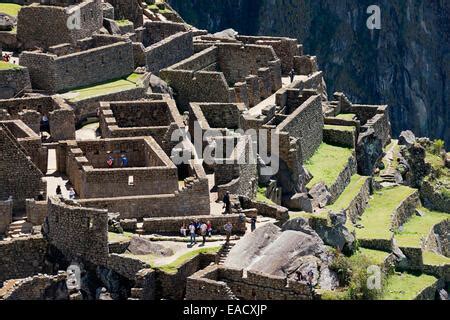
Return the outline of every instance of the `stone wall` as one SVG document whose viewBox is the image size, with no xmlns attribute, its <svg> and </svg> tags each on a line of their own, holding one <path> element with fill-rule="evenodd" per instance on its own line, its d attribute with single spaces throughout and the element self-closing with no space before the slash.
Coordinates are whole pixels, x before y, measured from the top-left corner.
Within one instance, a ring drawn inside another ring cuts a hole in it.
<svg viewBox="0 0 450 320">
<path fill-rule="evenodd" d="M 0 151 L 2 160 L 0 163 L 0 199 L 6 199 L 12 196 L 14 203 L 14 208 L 18 210 L 25 210 L 25 199 L 32 198 L 36 198 L 42 191 L 45 196 L 46 190 L 46 184 L 43 180 L 43 174 L 39 169 L 28 157 L 25 150 L 18 143 L 9 131 L 5 126 L 0 125 Z"/>
<path fill-rule="evenodd" d="M 143 228 L 145 232 L 151 234 L 155 233 L 162 234 L 179 234 L 179 231 L 182 225 L 188 226 L 193 220 L 197 220 L 205 222 L 210 221 L 213 228 L 213 233 L 225 234 L 223 227 L 229 220 L 233 225 L 233 234 L 243 234 L 246 230 L 246 223 L 241 221 L 238 214 L 228 214 L 230 215 L 211 216 L 213 215 L 199 216 L 176 217 L 160 218 L 144 218 Z"/>
<path fill-rule="evenodd" d="M 33 88 L 53 92 L 59 92 L 95 84 L 127 76 L 132 73 L 134 69 L 133 51 L 132 42 L 119 41 L 116 43 L 100 46 L 74 53 L 59 56 L 49 53 L 32 52 L 26 51 L 20 55 L 20 59 L 21 65 L 28 67 Z"/>
<path fill-rule="evenodd" d="M 187 58 L 194 54 L 192 34 L 191 32 L 180 32 L 166 38 L 159 42 L 151 45 L 145 49 L 145 58 L 147 70 L 158 76 L 160 70 L 161 70 Z"/>
<path fill-rule="evenodd" d="M 5 292 L 0 296 L 0 300 L 69 300 L 69 292 L 66 283 L 67 279 L 67 275 L 64 271 L 56 275 L 37 275 L 23 279 L 8 281 L 5 287 L 11 288 Z M 12 286 L 8 285 L 13 282 Z"/>
<path fill-rule="evenodd" d="M 10 198 L 10 200 L 0 201 L 0 235 L 1 235 L 5 234 L 8 230 L 9 226 L 12 221 L 12 216 L 13 202 Z"/>
<path fill-rule="evenodd" d="M 242 270 L 229 269 L 215 265 L 200 271 L 188 278 L 186 300 L 229 300 L 237 298 L 244 300 L 312 300 L 314 296 L 313 291 L 309 288 L 307 284 L 294 281 L 284 278 L 247 270 L 246 276 L 244 276 Z"/>
<path fill-rule="evenodd" d="M 142 41 L 145 47 L 148 47 L 159 42 L 163 41 L 163 40 L 181 32 L 186 32 L 188 30 L 185 24 L 181 23 L 175 23 L 168 21 L 146 21 L 144 24 L 143 41 Z"/>
<path fill-rule="evenodd" d="M 352 176 L 357 173 L 357 164 L 355 155 L 353 154 L 348 160 L 348 162 L 344 169 L 341 171 L 336 180 L 332 185 L 328 186 L 328 190 L 331 195 L 331 199 L 330 203 L 334 203 L 342 193 L 349 184 Z"/>
<path fill-rule="evenodd" d="M 336 145 L 342 147 L 354 149 L 356 144 L 356 128 L 353 128 L 353 130 L 342 129 L 338 127 L 325 125 L 323 132 L 323 141 L 328 144 L 332 145 Z"/>
<path fill-rule="evenodd" d="M 30 236 L 32 237 L 15 239 L 10 241 L 0 241 L 0 283 L 9 279 L 18 279 L 34 275 L 43 271 L 45 258 L 47 251 L 47 243 L 42 236 Z"/>
<path fill-rule="evenodd" d="M 128 20 L 132 22 L 136 28 L 143 25 L 143 17 L 142 0 L 106 0 L 113 6 L 114 10 L 114 17 L 116 20 L 120 20 L 124 19 Z"/>
<path fill-rule="evenodd" d="M 107 267 L 115 272 L 128 279 L 132 281 L 136 280 L 136 276 L 137 272 L 143 269 L 149 268 L 149 265 L 137 259 L 132 258 L 113 253 L 108 255 Z"/>
<path fill-rule="evenodd" d="M 434 210 L 450 213 L 450 198 L 447 197 L 438 190 L 437 191 L 430 182 L 425 179 L 422 184 L 420 190 L 420 196 L 425 206 L 430 208 Z"/>
<path fill-rule="evenodd" d="M 63 7 L 34 4 L 22 8 L 18 14 L 17 37 L 24 49 L 39 47 L 44 48 L 63 43 L 74 43 L 78 40 L 92 35 L 93 32 L 99 30 L 103 24 L 103 16 L 101 2 L 96 0 L 89 0 L 69 8 Z M 79 28 L 70 27 L 80 22 Z M 79 13 L 79 17 L 77 20 L 77 13 Z"/>
<path fill-rule="evenodd" d="M 48 217 L 47 234 L 50 244 L 57 248 L 64 256 L 69 261 L 77 259 L 81 259 L 95 264 L 106 265 L 108 256 L 108 212 L 104 210 L 85 208 L 70 202 L 65 203 L 56 197 L 50 197 L 48 203 Z"/>
<path fill-rule="evenodd" d="M 43 224 L 47 215 L 47 202 L 45 201 L 37 201 L 33 199 L 27 199 L 26 202 L 26 207 L 27 221 L 35 226 L 38 226 Z"/>
<path fill-rule="evenodd" d="M 251 199 L 246 197 L 240 196 L 239 200 L 243 209 L 253 209 L 253 208 L 257 209 L 258 215 L 265 217 L 270 217 L 283 222 L 289 219 L 288 209 L 284 207 L 274 204 L 269 204 Z"/>
<path fill-rule="evenodd" d="M 391 221 L 392 221 L 392 230 L 396 230 L 406 222 L 410 219 L 409 218 L 415 214 L 415 210 L 420 204 L 419 196 L 419 192 L 415 191 L 409 196 L 405 199 L 402 202 L 396 209 L 393 214 Z"/>
<path fill-rule="evenodd" d="M 12 67 L 8 69 L 0 69 L 0 99 L 7 99 L 12 98 L 18 94 L 27 91 L 31 90 L 30 74 L 29 73 L 28 68 L 15 65 L 12 65 Z"/>
<path fill-rule="evenodd" d="M 371 188 L 372 180 L 371 178 L 367 177 L 364 183 L 358 193 L 353 199 L 350 204 L 349 207 L 345 208 L 347 211 L 348 216 L 355 225 L 359 219 L 359 218 L 363 213 L 368 204 L 370 197 Z"/>
</svg>

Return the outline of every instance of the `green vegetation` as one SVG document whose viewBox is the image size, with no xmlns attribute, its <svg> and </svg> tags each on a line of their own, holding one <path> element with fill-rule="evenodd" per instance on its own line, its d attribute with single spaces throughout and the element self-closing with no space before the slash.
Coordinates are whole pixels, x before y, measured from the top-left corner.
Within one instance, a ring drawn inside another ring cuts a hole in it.
<svg viewBox="0 0 450 320">
<path fill-rule="evenodd" d="M 342 113 L 338 115 L 335 117 L 342 120 L 352 121 L 356 118 L 356 114 L 350 113 Z"/>
<path fill-rule="evenodd" d="M 423 274 L 421 275 L 415 275 L 407 273 L 397 273 L 392 275 L 387 279 L 385 287 L 383 291 L 384 292 L 381 298 L 383 300 L 412 300 L 416 298 L 423 290 L 432 285 L 438 280 L 432 276 Z"/>
<path fill-rule="evenodd" d="M 337 252 L 332 263 L 329 268 L 337 273 L 341 285 L 346 287 L 346 290 L 338 294 L 337 298 L 341 299 L 356 300 L 373 300 L 379 298 L 382 294 L 382 289 L 373 289 L 368 288 L 368 279 L 372 274 L 368 270 L 369 266 L 378 265 L 379 259 L 378 253 L 375 259 L 372 254 L 369 255 L 363 252 L 359 252 L 349 257 L 347 257 L 340 253 Z M 382 288 L 385 281 L 385 276 L 383 275 L 381 282 L 381 288 Z M 331 294 L 336 298 L 336 295 Z"/>
<path fill-rule="evenodd" d="M 421 239 L 426 238 L 434 226 L 442 221 L 450 218 L 449 214 L 429 210 L 425 208 L 418 209 L 424 213 L 423 217 L 418 216 L 414 216 L 409 219 L 403 226 L 402 232 L 396 233 L 395 237 L 399 246 L 404 247 L 421 248 Z"/>
<path fill-rule="evenodd" d="M 21 67 L 15 64 L 7 62 L 1 61 L 0 62 L 0 70 L 16 70 L 21 69 Z"/>
<path fill-rule="evenodd" d="M 87 87 L 72 90 L 61 95 L 65 98 L 69 99 L 70 102 L 77 102 L 82 100 L 99 96 L 132 89 L 139 87 L 138 80 L 143 76 L 140 74 L 136 74 L 134 73 L 126 78 L 110 81 L 105 83 Z"/>
<path fill-rule="evenodd" d="M 370 249 L 364 248 L 359 248 L 357 254 L 363 255 L 369 259 L 377 265 L 381 266 L 383 265 L 386 258 L 388 257 L 389 253 L 384 251 Z"/>
<path fill-rule="evenodd" d="M 7 14 L 14 17 L 17 17 L 20 10 L 21 10 L 21 6 L 17 4 L 9 3 L 0 3 L 0 12 L 3 13 Z"/>
<path fill-rule="evenodd" d="M 262 202 L 268 204 L 274 205 L 275 204 L 273 201 L 266 197 L 266 192 L 267 188 L 265 187 L 258 186 L 257 190 L 256 199 L 257 201 Z"/>
<path fill-rule="evenodd" d="M 450 258 L 447 257 L 436 253 L 431 251 L 423 251 L 423 261 L 424 265 L 440 266 L 449 265 L 450 265 Z"/>
<path fill-rule="evenodd" d="M 194 257 L 200 254 L 217 254 L 218 252 L 221 248 L 221 246 L 217 246 L 215 247 L 203 248 L 192 251 L 189 252 L 179 257 L 173 262 L 169 264 L 161 266 L 157 266 L 154 268 L 156 268 L 167 273 L 172 273 L 170 274 L 176 273 L 181 266 Z"/>
<path fill-rule="evenodd" d="M 358 239 L 376 239 L 391 240 L 391 216 L 394 211 L 401 203 L 405 199 L 414 193 L 417 190 L 403 186 L 396 186 L 398 187 L 386 188 L 375 192 L 373 196 L 369 201 L 369 205 L 363 214 L 360 222 L 364 227 L 363 229 L 355 228 L 356 235 Z"/>
<path fill-rule="evenodd" d="M 123 254 L 123 256 L 139 260 L 149 265 L 153 269 L 158 269 L 167 273 L 173 274 L 177 272 L 180 267 L 188 261 L 198 255 L 203 254 L 217 254 L 221 247 L 221 246 L 202 248 L 190 251 L 182 255 L 172 262 L 168 264 L 163 265 L 159 265 L 154 261 L 158 258 L 154 255 L 150 254 L 146 255 L 135 255 L 128 253 Z"/>
<path fill-rule="evenodd" d="M 340 131 L 346 131 L 351 132 L 356 130 L 357 129 L 353 126 L 349 126 L 333 125 L 326 125 L 325 124 L 324 129 Z"/>
<path fill-rule="evenodd" d="M 110 232 L 108 232 L 108 242 L 111 243 L 115 243 L 127 241 L 131 239 L 133 235 L 132 233 L 126 232 L 122 233 L 122 234 Z"/>
<path fill-rule="evenodd" d="M 124 26 L 132 25 L 134 24 L 130 21 L 126 19 L 122 19 L 120 20 L 115 20 L 115 21 L 119 27 Z"/>
<path fill-rule="evenodd" d="M 313 179 L 308 183 L 307 188 L 311 188 L 318 183 L 322 182 L 329 186 L 333 184 L 349 162 L 349 158 L 354 154 L 352 149 L 334 146 L 322 143 L 315 153 L 305 164 L 305 166 L 309 172 L 313 175 Z"/>
<path fill-rule="evenodd" d="M 327 209 L 335 211 L 339 211 L 348 208 L 353 200 L 359 193 L 362 187 L 367 181 L 368 177 L 363 177 L 356 174 L 352 176 L 350 183 L 344 191 L 333 205 L 327 207 Z"/>
<path fill-rule="evenodd" d="M 433 142 L 432 149 L 433 154 L 440 156 L 441 152 L 444 151 L 445 146 L 445 142 L 442 140 L 438 139 Z"/>
<path fill-rule="evenodd" d="M 311 213 L 300 211 L 302 212 L 294 212 L 290 211 L 289 214 L 289 218 L 290 220 L 298 218 L 313 219 L 325 220 L 328 221 L 328 214 L 326 210 L 323 210 L 317 213 Z"/>
</svg>

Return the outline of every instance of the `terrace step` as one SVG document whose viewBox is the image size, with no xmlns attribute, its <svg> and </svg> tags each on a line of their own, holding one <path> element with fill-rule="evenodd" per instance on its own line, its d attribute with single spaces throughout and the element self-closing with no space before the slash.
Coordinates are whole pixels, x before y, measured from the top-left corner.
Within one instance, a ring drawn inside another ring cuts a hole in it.
<svg viewBox="0 0 450 320">
<path fill-rule="evenodd" d="M 33 225 L 25 220 L 18 220 L 13 222 L 12 222 L 9 226 L 8 230 L 6 234 L 7 237 L 16 238 L 17 238 L 24 235 L 31 234 Z"/>
<path fill-rule="evenodd" d="M 234 246 L 235 244 L 230 242 L 225 244 L 224 245 L 218 254 L 218 263 L 219 265 L 223 265 L 227 258 L 229 253 Z"/>
</svg>

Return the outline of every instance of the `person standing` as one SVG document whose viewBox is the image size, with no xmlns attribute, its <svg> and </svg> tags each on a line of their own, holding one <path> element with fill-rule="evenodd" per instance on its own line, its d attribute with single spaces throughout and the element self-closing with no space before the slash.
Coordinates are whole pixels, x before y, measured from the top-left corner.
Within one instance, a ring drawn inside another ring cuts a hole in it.
<svg viewBox="0 0 450 320">
<path fill-rule="evenodd" d="M 187 233 L 187 230 L 184 223 L 180 229 L 180 234 L 184 237 L 186 237 Z"/>
<path fill-rule="evenodd" d="M 59 184 L 56 189 L 56 194 L 57 196 L 61 196 L 62 194 L 62 190 Z"/>
<path fill-rule="evenodd" d="M 75 191 L 73 187 L 72 186 L 69 190 L 69 199 L 73 200 L 74 199 L 75 199 L 76 192 Z"/>
<path fill-rule="evenodd" d="M 295 71 L 296 70 L 292 69 L 291 70 L 289 73 L 291 83 L 293 83 L 295 75 Z"/>
<path fill-rule="evenodd" d="M 108 168 L 112 168 L 114 163 L 114 159 L 113 158 L 111 155 L 108 155 L 107 162 L 106 160 L 108 167 Z"/>
<path fill-rule="evenodd" d="M 227 190 L 223 198 L 223 201 L 225 209 L 225 214 L 230 214 L 231 212 L 231 203 L 229 190 L 228 192 Z"/>
<path fill-rule="evenodd" d="M 128 159 L 125 154 L 122 154 L 121 159 L 121 163 L 122 167 L 128 167 Z"/>
<path fill-rule="evenodd" d="M 251 232 L 255 231 L 256 227 L 256 224 L 257 220 L 256 216 L 254 217 L 252 217 L 251 220 Z"/>
<path fill-rule="evenodd" d="M 232 225 L 230 221 L 228 221 L 226 225 L 225 224 L 224 229 L 226 233 L 226 243 L 229 243 L 232 232 L 233 225 Z"/>
<path fill-rule="evenodd" d="M 212 237 L 212 225 L 210 221 L 207 221 L 207 232 L 209 237 Z"/>
<path fill-rule="evenodd" d="M 202 237 L 202 246 L 205 246 L 207 233 L 207 227 L 206 223 L 202 223 L 200 227 L 200 233 Z"/>
<path fill-rule="evenodd" d="M 196 230 L 195 223 L 193 222 L 189 225 L 190 240 L 190 244 L 192 247 L 195 243 L 196 245 Z"/>
</svg>

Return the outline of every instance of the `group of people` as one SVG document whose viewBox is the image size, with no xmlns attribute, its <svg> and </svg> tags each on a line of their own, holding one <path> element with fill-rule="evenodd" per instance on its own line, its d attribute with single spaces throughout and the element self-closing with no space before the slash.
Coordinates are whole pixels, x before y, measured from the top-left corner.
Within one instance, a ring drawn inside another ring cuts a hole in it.
<svg viewBox="0 0 450 320">
<path fill-rule="evenodd" d="M 196 245 L 197 241 L 197 236 L 202 236 L 202 245 L 204 246 L 206 242 L 206 238 L 212 236 L 213 229 L 210 221 L 205 222 L 201 222 L 197 220 L 192 222 L 186 227 L 185 223 L 180 229 L 180 232 L 183 237 L 187 237 L 189 233 L 190 241 L 190 246 Z M 224 226 L 224 230 L 226 234 L 226 241 L 229 242 L 232 232 L 233 227 L 231 222 L 227 222 Z"/>
<path fill-rule="evenodd" d="M 124 154 L 122 154 L 120 158 L 120 166 L 123 167 L 128 167 L 129 162 L 127 156 Z M 108 168 L 113 168 L 114 166 L 114 158 L 110 155 L 108 155 L 106 163 L 107 163 Z"/>
<path fill-rule="evenodd" d="M 187 229 L 185 224 L 180 228 L 180 232 L 182 236 L 186 237 L 188 232 L 189 232 L 190 240 L 190 244 L 191 246 L 197 243 L 196 239 L 197 235 L 202 237 L 202 245 L 205 245 L 207 236 L 210 237 L 212 236 L 212 225 L 210 221 L 205 222 L 201 222 L 197 220 L 198 221 L 193 221 L 189 224 Z"/>
<path fill-rule="evenodd" d="M 2 61 L 4 62 L 8 62 L 7 63 L 10 61 L 11 57 L 11 55 L 6 53 L 6 55 L 5 53 L 2 57 Z"/>
</svg>

